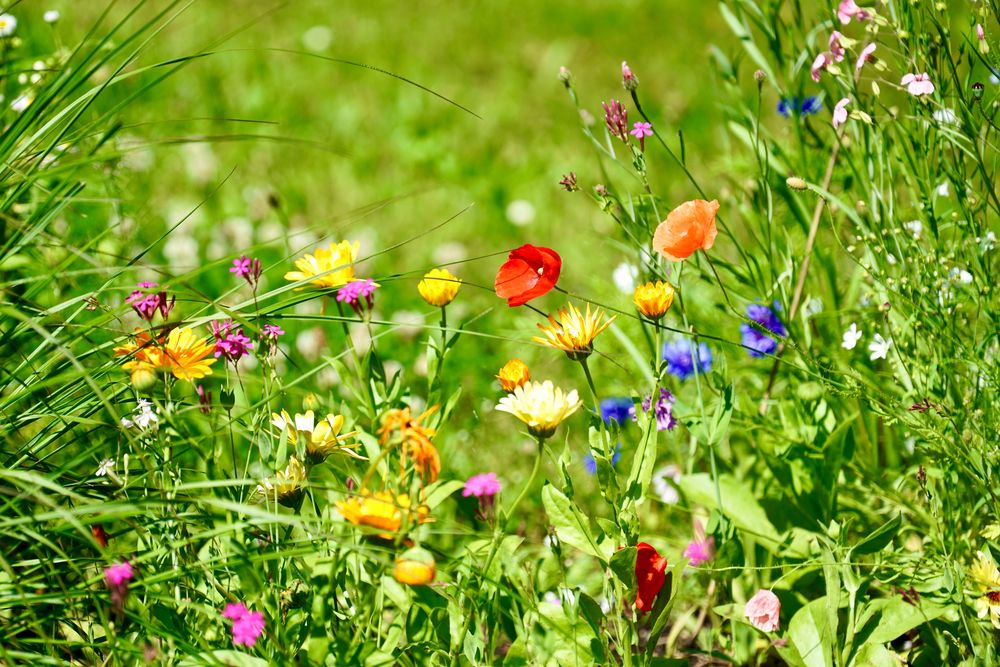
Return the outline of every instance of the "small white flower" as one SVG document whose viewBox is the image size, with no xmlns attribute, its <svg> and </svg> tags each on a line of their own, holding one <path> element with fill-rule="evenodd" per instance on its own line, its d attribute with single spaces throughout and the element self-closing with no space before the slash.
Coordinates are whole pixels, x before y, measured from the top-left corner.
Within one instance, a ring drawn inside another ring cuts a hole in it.
<svg viewBox="0 0 1000 667">
<path fill-rule="evenodd" d="M 996 241 L 996 234 L 992 231 L 988 231 L 984 239 L 983 246 L 983 251 L 988 251 L 992 250 L 995 245 Z"/>
<path fill-rule="evenodd" d="M 856 323 L 852 323 L 848 329 L 843 333 L 842 340 L 842 348 L 849 350 L 853 350 L 863 335 L 863 332 L 858 328 Z"/>
<path fill-rule="evenodd" d="M 948 197 L 950 194 L 950 182 L 945 181 L 936 187 L 936 191 L 937 195 L 941 197 Z"/>
<path fill-rule="evenodd" d="M 888 352 L 892 344 L 892 339 L 885 340 L 881 334 L 875 334 L 873 342 L 869 344 L 868 349 L 870 352 L 870 359 L 873 360 L 882 359 L 886 358 Z"/>
<path fill-rule="evenodd" d="M 967 285 L 973 283 L 973 278 L 972 274 L 968 271 L 963 269 L 958 271 L 958 280 L 963 284 Z"/>
<path fill-rule="evenodd" d="M 60 12 L 57 10 L 49 10 L 44 12 L 43 17 L 44 22 L 51 24 L 57 22 L 60 17 Z"/>
<path fill-rule="evenodd" d="M 26 94 L 22 94 L 15 98 L 11 104 L 11 108 L 16 112 L 21 113 L 27 109 L 33 101 L 33 97 Z"/>
<path fill-rule="evenodd" d="M 654 472 L 651 482 L 651 487 L 658 498 L 665 504 L 677 504 L 680 498 L 676 485 L 680 482 L 681 476 L 681 470 L 676 464 L 669 464 Z"/>
<path fill-rule="evenodd" d="M 100 477 L 114 474 L 116 469 L 116 463 L 114 459 L 109 458 L 102 461 L 95 473 L 96 477 Z"/>
<path fill-rule="evenodd" d="M 0 14 L 0 37 L 7 37 L 13 34 L 17 26 L 17 19 L 11 14 L 3 13 L 5 14 Z"/>
<path fill-rule="evenodd" d="M 823 311 L 823 305 L 822 300 L 818 297 L 813 297 L 808 299 L 803 307 L 803 313 L 806 318 L 811 318 Z"/>
<path fill-rule="evenodd" d="M 886 256 L 887 263 L 890 265 L 895 265 L 897 262 L 895 256 L 890 253 L 889 252 Z"/>
<path fill-rule="evenodd" d="M 509 222 L 517 226 L 526 226 L 532 223 L 535 218 L 535 209 L 530 201 L 519 199 L 510 202 L 506 209 L 506 216 Z"/>
<path fill-rule="evenodd" d="M 932 115 L 934 119 L 940 124 L 945 125 L 958 125 L 959 121 L 955 111 L 949 108 L 940 108 L 942 109 L 935 110 Z"/>
<path fill-rule="evenodd" d="M 921 237 L 922 229 L 922 221 L 918 220 L 914 220 L 907 222 L 903 223 L 903 226 L 910 231 L 915 239 L 919 239 Z"/>
<path fill-rule="evenodd" d="M 636 286 L 636 281 L 639 276 L 639 268 L 626 262 L 622 262 L 616 266 L 612 274 L 612 278 L 615 285 L 623 294 L 632 295 Z"/>
</svg>

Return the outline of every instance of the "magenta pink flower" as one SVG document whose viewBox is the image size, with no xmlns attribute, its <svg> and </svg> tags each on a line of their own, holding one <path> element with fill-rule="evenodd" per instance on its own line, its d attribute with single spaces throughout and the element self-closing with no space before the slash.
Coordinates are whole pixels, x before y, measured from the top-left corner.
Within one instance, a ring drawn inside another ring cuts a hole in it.
<svg viewBox="0 0 1000 667">
<path fill-rule="evenodd" d="M 616 137 L 625 143 L 628 143 L 628 122 L 627 111 L 623 105 L 618 101 L 613 99 L 608 103 L 601 103 L 605 113 L 605 122 L 612 136 Z"/>
<path fill-rule="evenodd" d="M 466 481 L 463 491 L 463 497 L 474 496 L 478 498 L 486 496 L 493 496 L 500 492 L 501 486 L 496 474 L 492 472 L 474 475 Z"/>
<path fill-rule="evenodd" d="M 164 320 L 167 319 L 175 303 L 175 296 L 168 300 L 166 291 L 149 293 L 144 291 L 158 287 L 157 283 L 146 281 L 138 283 L 139 289 L 132 292 L 126 299 L 126 303 L 130 304 L 136 313 L 150 323 L 158 311 Z"/>
<path fill-rule="evenodd" d="M 212 392 L 204 388 L 204 386 L 200 384 L 196 386 L 196 391 L 199 401 L 199 410 L 204 414 L 210 414 L 212 406 Z"/>
<path fill-rule="evenodd" d="M 216 340 L 214 357 L 224 356 L 228 360 L 235 363 L 248 354 L 253 347 L 251 339 L 244 334 L 242 329 L 232 320 L 221 321 L 213 320 L 210 324 L 211 331 Z"/>
<path fill-rule="evenodd" d="M 985 32 L 984 28 L 982 24 L 976 24 L 975 29 L 976 35 L 978 40 L 982 42 L 986 40 Z"/>
<path fill-rule="evenodd" d="M 701 537 L 696 536 L 688 545 L 683 554 L 683 556 L 689 560 L 689 564 L 696 567 L 704 563 L 712 560 L 715 556 L 715 542 L 713 536 L 706 536 L 702 535 Z"/>
<path fill-rule="evenodd" d="M 909 93 L 914 96 L 920 96 L 933 94 L 935 90 L 934 84 L 931 82 L 928 74 L 925 72 L 918 74 L 908 73 L 901 79 L 901 85 L 906 86 Z"/>
<path fill-rule="evenodd" d="M 839 31 L 833 31 L 829 39 L 829 52 L 835 62 L 842 62 L 845 56 L 845 50 L 840 41 L 843 36 Z"/>
<path fill-rule="evenodd" d="M 850 98 L 842 98 L 835 106 L 833 112 L 832 124 L 835 129 L 838 128 L 845 123 L 848 117 L 848 112 L 846 107 L 850 102 Z"/>
<path fill-rule="evenodd" d="M 654 135 L 653 134 L 651 123 L 645 122 L 635 122 L 633 128 L 629 133 L 639 139 L 640 145 L 640 150 L 644 152 L 644 145 L 645 137 Z"/>
<path fill-rule="evenodd" d="M 336 301 L 348 304 L 360 315 L 364 312 L 365 308 L 372 309 L 374 301 L 373 295 L 379 285 L 371 279 L 358 280 L 349 282 L 337 290 Z"/>
<path fill-rule="evenodd" d="M 228 270 L 233 274 L 246 280 L 251 287 L 255 287 L 258 282 L 262 272 L 262 266 L 260 260 L 255 258 L 251 259 L 250 257 L 244 255 L 233 261 L 233 266 Z"/>
<path fill-rule="evenodd" d="M 838 18 L 843 25 L 847 25 L 851 22 L 852 18 L 862 22 L 871 19 L 871 14 L 857 5 L 855 0 L 842 0 L 839 5 L 837 12 Z"/>
<path fill-rule="evenodd" d="M 113 564 L 104 569 L 104 574 L 105 580 L 109 587 L 118 587 L 127 586 L 128 582 L 132 580 L 134 576 L 134 571 L 128 560 Z"/>
<path fill-rule="evenodd" d="M 872 55 L 876 49 L 876 43 L 870 43 L 865 46 L 859 54 L 856 64 L 856 70 L 860 70 L 865 63 L 873 59 Z"/>
<path fill-rule="evenodd" d="M 222 616 L 233 621 L 232 631 L 234 645 L 244 645 L 250 647 L 254 646 L 257 640 L 263 632 L 265 625 L 263 614 L 259 612 L 252 612 L 241 602 L 239 603 L 228 603 L 222 612 Z"/>
<path fill-rule="evenodd" d="M 623 85 L 624 88 L 629 91 L 635 91 L 638 87 L 639 82 L 625 60 L 621 65 L 621 69 Z"/>
<path fill-rule="evenodd" d="M 780 601 L 776 595 L 769 590 L 760 589 L 747 603 L 745 609 L 745 615 L 753 626 L 764 632 L 775 632 L 779 627 Z"/>
<path fill-rule="evenodd" d="M 829 52 L 825 52 L 818 55 L 815 59 L 810 69 L 811 78 L 816 82 L 820 82 L 820 74 L 832 63 L 832 57 Z"/>
<path fill-rule="evenodd" d="M 265 337 L 269 337 L 276 340 L 286 332 L 277 325 L 267 324 L 262 327 L 262 335 Z"/>
</svg>

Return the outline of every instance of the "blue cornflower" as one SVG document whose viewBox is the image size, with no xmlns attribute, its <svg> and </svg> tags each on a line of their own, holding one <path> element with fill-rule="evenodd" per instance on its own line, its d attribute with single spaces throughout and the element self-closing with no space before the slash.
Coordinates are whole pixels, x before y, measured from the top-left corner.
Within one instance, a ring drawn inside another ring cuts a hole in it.
<svg viewBox="0 0 1000 667">
<path fill-rule="evenodd" d="M 588 473 L 592 475 L 596 474 L 596 461 L 591 453 L 588 451 L 583 461 L 584 466 Z M 618 443 L 611 459 L 611 464 L 614 468 L 621 457 L 621 443 Z"/>
<path fill-rule="evenodd" d="M 790 118 L 794 115 L 804 116 L 813 115 L 819 112 L 823 108 L 820 96 L 807 96 L 803 98 L 795 97 L 790 98 L 786 97 L 780 99 L 777 105 L 777 110 L 780 115 L 786 118 Z"/>
<path fill-rule="evenodd" d="M 685 380 L 696 372 L 695 365 L 695 357 L 697 356 L 701 372 L 708 372 L 711 368 L 712 356 L 708 347 L 704 342 L 698 345 L 697 350 L 693 349 L 690 341 L 686 337 L 674 341 L 665 343 L 662 350 L 662 357 L 667 363 L 667 372 L 680 380 Z"/>
<path fill-rule="evenodd" d="M 803 100 L 799 108 L 801 116 L 805 116 L 817 114 L 822 108 L 822 103 L 819 96 L 806 96 Z"/>
<path fill-rule="evenodd" d="M 601 417 L 606 424 L 610 425 L 613 420 L 620 425 L 624 425 L 629 420 L 635 420 L 636 416 L 635 407 L 631 398 L 627 397 L 610 397 L 601 401 L 600 406 L 600 411 Z"/>
<path fill-rule="evenodd" d="M 751 357 L 760 358 L 774 353 L 778 345 L 777 339 L 748 324 L 744 323 L 740 327 L 742 342 Z M 781 337 L 787 336 L 787 330 L 774 311 L 780 309 L 779 303 L 774 302 L 774 310 L 762 304 L 750 304 L 747 308 L 747 317 L 768 331 Z"/>
</svg>

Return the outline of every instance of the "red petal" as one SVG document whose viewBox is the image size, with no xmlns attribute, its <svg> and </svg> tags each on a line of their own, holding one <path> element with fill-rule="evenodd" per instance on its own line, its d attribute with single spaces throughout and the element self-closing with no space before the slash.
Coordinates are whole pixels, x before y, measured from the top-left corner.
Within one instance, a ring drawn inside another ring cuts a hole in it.
<svg viewBox="0 0 1000 667">
<path fill-rule="evenodd" d="M 495 290 L 498 296 L 509 300 L 516 299 L 521 295 L 535 286 L 539 279 L 537 271 L 521 259 L 510 259 L 501 266 L 495 279 Z"/>
<path fill-rule="evenodd" d="M 647 612 L 652 609 L 655 599 L 659 593 L 665 581 L 665 572 L 667 561 L 665 557 L 659 555 L 655 548 L 646 543 L 640 543 L 637 547 L 636 573 L 637 585 L 636 608 L 641 612 Z"/>
<path fill-rule="evenodd" d="M 498 274 L 495 286 L 498 295 L 507 299 L 510 307 L 522 305 L 528 301 L 546 294 L 555 286 L 561 271 L 561 258 L 556 252 L 549 248 L 526 244 L 511 251 L 508 262 L 503 266 Z M 533 274 L 530 278 L 505 274 L 504 269 L 519 261 L 524 266 L 528 266 Z M 500 282 L 504 283 L 501 291 Z"/>
</svg>

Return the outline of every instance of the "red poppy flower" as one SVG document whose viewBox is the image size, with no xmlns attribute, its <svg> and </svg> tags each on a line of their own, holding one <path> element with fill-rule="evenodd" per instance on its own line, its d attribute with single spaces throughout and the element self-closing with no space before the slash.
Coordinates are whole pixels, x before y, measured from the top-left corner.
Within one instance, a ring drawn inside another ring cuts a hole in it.
<svg viewBox="0 0 1000 667">
<path fill-rule="evenodd" d="M 495 290 L 498 296 L 507 299 L 509 307 L 519 306 L 550 291 L 556 285 L 561 269 L 561 258 L 556 252 L 549 248 L 526 244 L 511 251 L 507 261 L 500 267 L 495 280 Z"/>
<path fill-rule="evenodd" d="M 654 547 L 643 541 L 637 545 L 636 573 L 637 587 L 636 608 L 641 613 L 649 612 L 652 608 L 655 600 L 665 581 L 665 572 L 667 565 L 667 559 L 659 554 Z"/>
<path fill-rule="evenodd" d="M 108 536 L 102 524 L 93 524 L 91 527 L 93 537 L 100 545 L 102 547 L 106 548 L 108 545 Z"/>
</svg>

